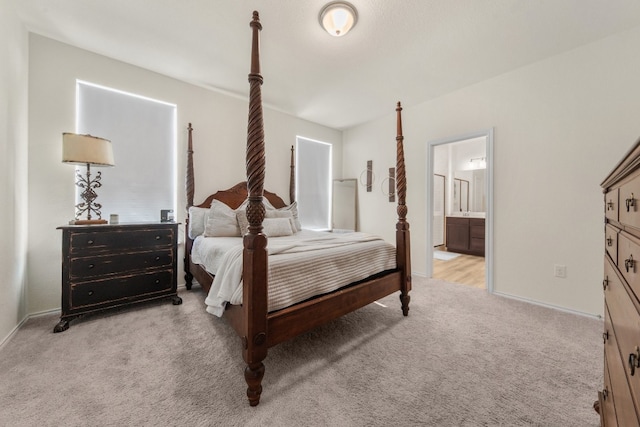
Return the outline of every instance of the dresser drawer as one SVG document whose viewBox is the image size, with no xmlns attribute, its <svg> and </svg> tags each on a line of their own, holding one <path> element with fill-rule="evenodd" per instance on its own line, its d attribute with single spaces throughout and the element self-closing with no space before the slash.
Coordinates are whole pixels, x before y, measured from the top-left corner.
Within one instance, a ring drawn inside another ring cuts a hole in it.
<svg viewBox="0 0 640 427">
<path fill-rule="evenodd" d="M 616 189 L 609 191 L 605 194 L 605 216 L 606 218 L 614 221 L 618 221 L 619 217 L 618 218 L 619 212 L 619 191 L 616 187 Z"/>
<path fill-rule="evenodd" d="M 640 229 L 640 176 L 638 176 L 621 186 L 619 191 L 619 220 L 622 224 L 631 226 Z"/>
<path fill-rule="evenodd" d="M 71 253 L 78 253 L 85 254 L 88 250 L 93 251 L 108 250 L 112 252 L 117 250 L 132 249 L 140 249 L 158 246 L 172 246 L 175 238 L 173 230 L 165 228 L 166 229 L 124 230 L 106 232 L 102 231 L 95 231 L 77 232 L 71 233 L 70 242 Z"/>
<path fill-rule="evenodd" d="M 612 388 L 610 380 L 609 371 L 605 354 L 604 379 L 604 389 L 599 394 L 601 421 L 603 426 L 611 427 L 612 426 L 618 426 L 613 397 Z"/>
<path fill-rule="evenodd" d="M 109 254 L 101 256 L 79 257 L 71 258 L 69 264 L 71 280 L 73 281 L 79 277 L 91 277 L 107 275 L 120 274 L 133 271 L 145 270 L 151 268 L 171 267 L 173 262 L 173 249 L 141 252 L 123 252 L 116 255 Z"/>
<path fill-rule="evenodd" d="M 640 241 L 624 231 L 618 232 L 618 247 L 617 251 L 618 255 L 616 264 L 617 264 L 619 270 L 635 294 L 640 295 Z"/>
<path fill-rule="evenodd" d="M 606 360 L 620 359 L 619 370 L 614 370 L 619 376 L 623 377 L 622 371 L 626 373 L 626 381 L 629 385 L 634 406 L 640 408 L 640 368 L 631 369 L 629 365 L 630 354 L 639 355 L 636 346 L 640 346 L 640 336 L 637 332 L 640 328 L 640 315 L 637 310 L 621 280 L 610 263 L 605 261 L 605 274 L 608 284 L 605 290 L 606 308 L 605 328 L 608 333 L 608 337 L 605 347 Z M 613 388 L 617 388 L 615 383 L 616 378 L 612 377 Z M 615 397 L 617 412 L 620 412 L 616 397 Z"/>
<path fill-rule="evenodd" d="M 71 285 L 71 304 L 72 310 L 89 306 L 105 304 L 114 305 L 120 302 L 124 302 L 133 298 L 140 299 L 145 298 L 157 293 L 166 293 L 171 291 L 173 286 L 174 274 L 175 273 L 171 270 L 157 272 L 131 276 L 110 278 L 101 280 L 95 280 L 88 282 L 77 283 Z"/>
<path fill-rule="evenodd" d="M 609 316 L 610 312 L 605 309 L 605 329 L 609 332 L 605 347 L 605 376 L 608 372 L 608 395 L 605 397 L 610 400 L 615 407 L 615 415 L 620 426 L 624 426 L 635 427 L 639 425 L 634 403 L 629 387 L 626 376 L 624 375 L 625 365 L 619 354 L 615 333 L 611 325 L 612 320 Z M 607 417 L 611 417 L 610 413 Z"/>
<path fill-rule="evenodd" d="M 617 258 L 618 250 L 618 234 L 619 230 L 611 225 L 607 224 L 605 227 L 605 248 L 607 252 L 612 259 L 616 265 L 618 262 Z"/>
</svg>

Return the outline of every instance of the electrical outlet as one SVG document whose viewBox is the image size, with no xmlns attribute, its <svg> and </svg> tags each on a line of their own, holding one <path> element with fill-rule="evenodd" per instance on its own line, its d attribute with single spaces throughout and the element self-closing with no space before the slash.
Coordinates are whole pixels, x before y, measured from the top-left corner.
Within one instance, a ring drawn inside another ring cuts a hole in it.
<svg viewBox="0 0 640 427">
<path fill-rule="evenodd" d="M 566 267 L 565 265 L 561 265 L 555 264 L 554 267 L 554 276 L 560 278 L 566 278 Z"/>
</svg>

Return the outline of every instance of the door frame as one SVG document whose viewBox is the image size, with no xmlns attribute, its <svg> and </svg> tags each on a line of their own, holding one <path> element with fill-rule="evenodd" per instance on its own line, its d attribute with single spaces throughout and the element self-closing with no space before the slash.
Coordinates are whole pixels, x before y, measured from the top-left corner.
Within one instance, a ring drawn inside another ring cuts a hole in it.
<svg viewBox="0 0 640 427">
<path fill-rule="evenodd" d="M 486 202 L 485 225 L 485 278 L 486 288 L 489 293 L 493 293 L 493 264 L 493 160 L 494 128 L 488 129 L 461 135 L 434 140 L 427 142 L 426 177 L 426 212 L 427 216 L 426 223 L 426 240 L 427 244 L 426 253 L 427 258 L 426 267 L 427 278 L 432 278 L 433 274 L 433 255 L 434 249 L 432 245 L 433 223 L 433 209 L 432 209 L 434 197 L 433 186 L 434 182 L 433 178 L 434 170 L 434 150 L 435 146 L 464 141 L 471 139 L 484 137 L 486 140 L 486 172 L 485 189 L 487 198 Z"/>
</svg>

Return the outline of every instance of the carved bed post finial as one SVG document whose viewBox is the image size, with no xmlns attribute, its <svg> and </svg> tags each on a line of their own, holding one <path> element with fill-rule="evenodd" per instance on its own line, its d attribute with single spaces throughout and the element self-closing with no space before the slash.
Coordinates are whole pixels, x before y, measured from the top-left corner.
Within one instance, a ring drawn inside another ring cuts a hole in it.
<svg viewBox="0 0 640 427">
<path fill-rule="evenodd" d="M 250 85 L 249 111 L 246 162 L 247 182 L 249 198 L 249 206 L 247 210 L 250 234 L 259 234 L 262 230 L 262 221 L 264 217 L 264 208 L 262 202 L 265 174 L 265 159 L 263 118 L 261 94 L 261 87 L 263 79 L 260 73 L 259 42 L 259 32 L 262 28 L 258 12 L 254 11 L 250 25 L 253 31 L 251 61 L 251 71 L 248 77 Z M 250 212 L 254 214 L 252 219 Z"/>
<path fill-rule="evenodd" d="M 402 305 L 403 315 L 408 316 L 410 298 L 409 293 L 411 286 L 410 238 L 409 229 L 409 224 L 406 220 L 408 210 L 406 204 L 406 177 L 404 153 L 401 111 L 403 110 L 399 101 L 396 108 L 397 116 L 397 134 L 396 138 L 397 146 L 396 177 L 397 211 L 398 217 L 398 221 L 396 225 L 396 248 L 397 266 L 403 273 L 400 298 Z"/>
<path fill-rule="evenodd" d="M 259 33 L 262 28 L 258 12 L 254 11 L 251 23 L 252 35 L 251 71 L 248 77 L 250 85 L 248 128 L 246 160 L 248 203 L 246 210 L 249 226 L 248 233 L 244 235 L 243 268 L 243 319 L 244 324 L 243 355 L 246 364 L 245 379 L 248 386 L 247 395 L 251 406 L 258 406 L 262 388 L 261 383 L 264 373 L 263 361 L 267 354 L 267 310 L 268 306 L 267 283 L 267 238 L 262 232 L 262 224 L 265 214 L 265 208 L 262 202 L 264 188 L 265 168 L 264 130 L 261 94 L 262 77 L 260 73 L 259 44 Z"/>
<path fill-rule="evenodd" d="M 187 155 L 186 178 L 186 183 L 185 183 L 187 202 L 186 206 L 187 212 L 192 205 L 193 207 L 194 193 L 194 180 L 193 157 L 193 153 L 192 132 L 193 130 L 191 122 L 188 125 L 188 146 Z"/>
<path fill-rule="evenodd" d="M 290 202 L 291 204 L 295 202 L 295 166 L 294 151 L 294 147 L 292 144 L 291 149 L 290 172 L 290 181 L 289 190 Z"/>
</svg>

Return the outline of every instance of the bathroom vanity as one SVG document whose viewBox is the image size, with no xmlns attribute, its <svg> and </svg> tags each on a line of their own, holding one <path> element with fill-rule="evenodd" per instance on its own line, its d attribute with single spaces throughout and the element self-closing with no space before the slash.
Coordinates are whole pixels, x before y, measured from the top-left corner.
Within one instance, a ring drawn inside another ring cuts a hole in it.
<svg viewBox="0 0 640 427">
<path fill-rule="evenodd" d="M 471 213 L 465 213 L 468 215 L 452 216 L 446 216 L 446 247 L 448 251 L 479 256 L 484 256 L 485 252 L 485 218 L 481 217 L 471 216 Z"/>
</svg>

